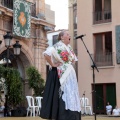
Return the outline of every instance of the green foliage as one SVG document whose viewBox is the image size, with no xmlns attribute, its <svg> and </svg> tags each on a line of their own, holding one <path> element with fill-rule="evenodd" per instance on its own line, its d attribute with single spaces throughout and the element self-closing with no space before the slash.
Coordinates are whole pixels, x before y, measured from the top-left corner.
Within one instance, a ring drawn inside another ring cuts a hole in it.
<svg viewBox="0 0 120 120">
<path fill-rule="evenodd" d="M 18 106 L 22 101 L 23 97 L 22 90 L 22 83 L 19 72 L 15 69 L 11 68 L 7 68 L 7 66 L 4 70 L 3 78 L 5 78 L 5 83 L 7 91 L 9 106 L 10 106 L 14 108 Z"/>
<path fill-rule="evenodd" d="M 4 71 L 5 70 L 3 66 L 1 64 L 0 67 L 0 84 L 1 82 L 0 87 L 0 107 L 2 102 L 3 102 L 1 94 L 3 93 L 1 93 L 2 87 L 2 82 L 3 82 L 1 78 L 3 77 Z"/>
<path fill-rule="evenodd" d="M 29 87 L 33 89 L 34 91 L 34 95 L 37 96 L 42 96 L 42 93 L 44 89 L 44 82 L 43 78 L 42 78 L 40 73 L 39 72 L 35 67 L 31 66 L 26 69 L 26 70 L 28 78 Z"/>
<path fill-rule="evenodd" d="M 5 69 L 1 64 L 0 67 L 0 78 L 4 77 L 3 76 L 3 74 Z"/>
</svg>

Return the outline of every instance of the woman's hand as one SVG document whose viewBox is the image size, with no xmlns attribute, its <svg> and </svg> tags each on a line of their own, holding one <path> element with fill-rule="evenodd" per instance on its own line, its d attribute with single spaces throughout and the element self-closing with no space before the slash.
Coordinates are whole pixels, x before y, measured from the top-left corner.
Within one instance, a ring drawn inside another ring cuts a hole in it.
<svg viewBox="0 0 120 120">
<path fill-rule="evenodd" d="M 60 63 L 55 63 L 51 66 L 53 67 L 57 67 L 62 65 L 62 63 L 58 62 Z"/>
<path fill-rule="evenodd" d="M 75 64 L 75 60 L 72 60 L 72 64 Z"/>
</svg>

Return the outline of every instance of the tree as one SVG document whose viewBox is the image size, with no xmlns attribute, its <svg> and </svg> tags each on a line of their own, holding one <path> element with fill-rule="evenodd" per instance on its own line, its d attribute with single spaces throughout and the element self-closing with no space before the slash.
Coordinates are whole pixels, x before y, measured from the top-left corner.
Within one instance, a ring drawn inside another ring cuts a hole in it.
<svg viewBox="0 0 120 120">
<path fill-rule="evenodd" d="M 5 80 L 5 84 L 7 92 L 8 97 L 8 101 L 9 105 L 10 106 L 14 109 L 15 108 L 18 106 L 19 106 L 23 99 L 22 82 L 21 80 L 20 73 L 18 72 L 19 71 L 13 68 L 10 68 L 6 67 L 5 69 L 4 67 L 3 77 Z"/>
<path fill-rule="evenodd" d="M 28 78 L 28 81 L 29 87 L 33 89 L 34 91 L 34 96 L 42 96 L 42 95 L 44 88 L 45 84 L 44 86 L 44 80 L 39 72 L 35 67 L 31 66 L 26 69 L 26 70 Z"/>
</svg>

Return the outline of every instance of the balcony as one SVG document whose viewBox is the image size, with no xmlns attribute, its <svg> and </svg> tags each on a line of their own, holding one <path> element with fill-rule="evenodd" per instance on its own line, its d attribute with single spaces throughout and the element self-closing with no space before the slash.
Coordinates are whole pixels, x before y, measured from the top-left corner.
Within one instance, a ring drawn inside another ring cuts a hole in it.
<svg viewBox="0 0 120 120">
<path fill-rule="evenodd" d="M 99 54 L 92 54 L 92 56 L 95 62 L 98 67 L 112 66 L 114 65 L 114 58 L 113 60 L 114 56 L 114 53 L 112 53 L 108 52 L 110 53 L 107 53 L 103 54 L 105 53 Z"/>
<path fill-rule="evenodd" d="M 13 9 L 13 0 L 2 0 L 0 1 L 1 3 L 0 4 L 5 7 L 10 8 L 8 9 Z"/>
<path fill-rule="evenodd" d="M 111 10 L 107 11 L 102 11 L 94 12 L 93 15 L 93 24 L 97 24 L 104 23 L 111 22 L 112 15 L 111 14 Z"/>
<path fill-rule="evenodd" d="M 13 0 L 0 0 L 0 5 L 1 5 L 8 8 L 13 10 Z M 36 4 L 31 3 L 31 15 L 32 17 L 36 17 Z"/>
<path fill-rule="evenodd" d="M 77 29 L 77 23 L 74 23 L 74 29 Z"/>
</svg>

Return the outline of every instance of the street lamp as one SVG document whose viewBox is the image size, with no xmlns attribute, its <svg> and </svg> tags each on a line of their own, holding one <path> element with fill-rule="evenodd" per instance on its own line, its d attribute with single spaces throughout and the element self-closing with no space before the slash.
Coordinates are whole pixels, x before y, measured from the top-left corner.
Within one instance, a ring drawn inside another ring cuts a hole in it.
<svg viewBox="0 0 120 120">
<path fill-rule="evenodd" d="M 19 55 L 20 54 L 21 46 L 23 46 L 19 44 L 19 41 L 15 41 L 17 42 L 13 45 L 14 53 L 14 55 Z"/>
<path fill-rule="evenodd" d="M 8 33 L 7 31 L 7 34 L 3 36 L 4 38 L 5 46 L 7 49 L 7 53 L 6 58 L 7 62 L 7 66 L 8 68 L 9 60 L 9 55 L 10 57 L 9 53 L 9 49 L 11 45 L 11 41 L 13 37 L 12 36 L 9 31 Z M 21 46 L 23 46 L 19 44 L 19 41 L 16 41 L 16 42 L 13 46 L 14 55 L 18 56 L 20 54 Z M 4 116 L 9 116 L 8 107 L 8 96 L 6 91 L 5 99 L 5 103 Z"/>
<path fill-rule="evenodd" d="M 9 48 L 11 45 L 12 36 L 11 36 L 10 32 L 6 32 L 8 33 L 2 37 L 4 37 L 5 45 L 6 49 L 7 47 L 7 57 L 6 55 L 7 59 L 6 57 L 7 62 L 7 66 L 8 68 L 9 58 Z"/>
<path fill-rule="evenodd" d="M 11 36 L 10 32 L 7 32 L 7 34 L 3 36 L 4 38 L 6 48 L 9 48 L 11 45 L 11 41 L 13 37 Z"/>
</svg>

